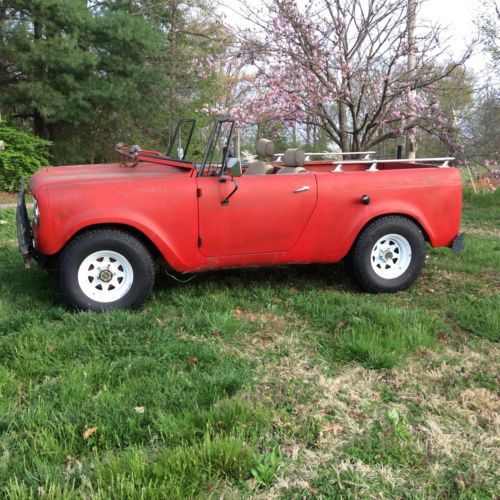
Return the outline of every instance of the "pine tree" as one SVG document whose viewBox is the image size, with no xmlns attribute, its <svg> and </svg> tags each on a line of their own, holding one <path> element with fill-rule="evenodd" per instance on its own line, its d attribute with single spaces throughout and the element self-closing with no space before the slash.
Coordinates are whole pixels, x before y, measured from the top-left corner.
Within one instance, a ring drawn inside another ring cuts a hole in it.
<svg viewBox="0 0 500 500">
<path fill-rule="evenodd" d="M 213 68 L 206 72 L 203 63 L 222 51 L 223 27 L 217 20 L 210 0 L 140 0 L 3 0 L 0 6 L 0 111 L 21 120 L 39 136 L 52 141 L 55 164 L 112 160 L 112 145 L 119 141 L 132 142 L 147 145 L 165 145 L 169 118 L 192 115 L 210 101 L 216 99 L 217 83 Z M 192 60 L 199 61 L 193 68 Z"/>
</svg>

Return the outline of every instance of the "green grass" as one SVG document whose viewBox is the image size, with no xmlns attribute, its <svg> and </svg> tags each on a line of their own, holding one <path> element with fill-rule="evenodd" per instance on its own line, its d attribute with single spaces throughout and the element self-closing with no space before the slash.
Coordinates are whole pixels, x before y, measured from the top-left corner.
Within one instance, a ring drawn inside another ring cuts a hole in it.
<svg viewBox="0 0 500 500">
<path fill-rule="evenodd" d="M 315 266 L 209 273 L 184 286 L 160 276 L 151 300 L 138 312 L 72 313 L 62 306 L 53 277 L 35 268 L 25 271 L 15 245 L 14 209 L 0 210 L 0 288 L 0 497 L 12 498 L 44 497 L 49 498 L 202 498 L 270 496 L 324 498 L 403 497 L 493 498 L 498 492 L 498 460 L 495 419 L 498 412 L 499 312 L 499 193 L 476 196 L 468 191 L 464 197 L 465 252 L 456 256 L 447 249 L 431 249 L 423 275 L 409 291 L 388 295 L 365 295 L 356 289 L 342 266 Z"/>
<path fill-rule="evenodd" d="M 363 297 L 358 293 L 309 291 L 298 295 L 294 302 L 295 309 L 301 315 L 309 319 L 310 323 L 319 329 L 320 334 L 315 333 L 320 342 L 322 355 L 327 359 L 346 362 L 356 360 L 371 368 L 390 368 L 401 364 L 406 356 L 420 348 L 430 348 L 435 346 L 439 324 L 437 319 L 410 308 L 401 308 L 399 304 L 391 305 L 387 299 L 381 297 L 377 304 L 372 297 Z"/>
</svg>

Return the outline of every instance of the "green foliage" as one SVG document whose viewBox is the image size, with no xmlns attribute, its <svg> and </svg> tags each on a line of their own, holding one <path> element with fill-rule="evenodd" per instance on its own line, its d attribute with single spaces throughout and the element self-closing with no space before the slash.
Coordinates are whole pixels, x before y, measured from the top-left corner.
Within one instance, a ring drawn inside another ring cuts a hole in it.
<svg viewBox="0 0 500 500">
<path fill-rule="evenodd" d="M 280 458 L 279 453 L 277 449 L 273 449 L 269 454 L 262 456 L 254 455 L 254 459 L 256 463 L 255 467 L 251 471 L 252 475 L 259 485 L 271 485 L 274 481 L 279 466 Z"/>
<path fill-rule="evenodd" d="M 386 421 L 379 420 L 374 422 L 372 426 L 366 430 L 363 434 L 354 439 L 346 448 L 346 453 L 354 459 L 358 459 L 367 464 L 373 463 L 394 464 L 413 467 L 422 465 L 426 457 L 425 453 L 415 446 L 415 440 L 407 423 L 400 417 L 395 409 L 391 409 L 386 412 L 385 417 Z"/>
<path fill-rule="evenodd" d="M 469 132 L 468 149 L 470 156 L 478 163 L 497 165 L 500 163 L 500 155 L 498 138 L 500 137 L 500 92 L 494 85 L 491 89 L 487 89 L 477 94 L 475 105 L 469 120 Z"/>
<path fill-rule="evenodd" d="M 87 3 L 80 0 L 7 0 L 7 9 L 0 9 L 0 110 L 28 119 L 37 135 L 52 140 L 55 164 L 109 161 L 114 158 L 112 147 L 116 142 L 137 143 L 145 147 L 165 148 L 168 120 L 179 115 L 187 116 L 216 98 L 217 79 L 213 77 L 213 70 L 202 72 L 203 67 L 191 68 L 189 60 L 196 57 L 202 67 L 205 59 L 221 51 L 219 36 L 222 28 L 215 23 L 210 2 L 198 0 L 187 5 L 175 1 L 142 3 L 114 0 Z M 197 15 L 203 16 L 204 25 L 200 25 Z"/>
<path fill-rule="evenodd" d="M 474 103 L 474 86 L 475 82 L 474 75 L 464 67 L 459 66 L 445 79 L 437 81 L 433 89 L 432 96 L 439 104 L 442 115 L 446 120 L 447 140 L 435 134 L 439 131 L 437 127 L 419 130 L 417 134 L 418 156 L 423 158 L 456 155 L 461 152 L 450 147 L 466 143 L 466 131 L 469 127 L 469 123 Z M 446 68 L 441 68 L 442 72 Z"/>
<path fill-rule="evenodd" d="M 482 0 L 481 4 L 481 9 L 478 16 L 477 21 L 482 42 L 485 52 L 489 54 L 493 63 L 493 69 L 496 70 L 496 65 L 500 59 L 500 9 L 495 0 Z"/>
<path fill-rule="evenodd" d="M 19 182 L 22 177 L 27 178 L 39 169 L 48 165 L 50 156 L 49 150 L 51 143 L 18 128 L 10 125 L 4 121 L 0 121 L 0 138 L 4 143 L 5 149 L 0 151 L 0 191 L 15 191 L 19 186 Z"/>
<path fill-rule="evenodd" d="M 347 293 L 309 291 L 297 294 L 294 301 L 296 309 L 300 314 L 305 315 L 314 326 L 321 328 L 324 332 L 319 338 L 324 355 L 328 358 L 340 361 L 356 360 L 371 368 L 389 368 L 400 364 L 407 355 L 423 347 L 432 347 L 435 343 L 438 323 L 427 315 L 408 308 L 396 307 L 382 302 L 374 303 L 371 299 Z"/>
</svg>

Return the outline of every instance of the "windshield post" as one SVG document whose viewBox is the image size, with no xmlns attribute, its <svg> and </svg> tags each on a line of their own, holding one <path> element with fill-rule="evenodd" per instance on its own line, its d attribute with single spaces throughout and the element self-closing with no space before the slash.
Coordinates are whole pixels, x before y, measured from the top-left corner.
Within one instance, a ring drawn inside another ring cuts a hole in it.
<svg viewBox="0 0 500 500">
<path fill-rule="evenodd" d="M 224 119 L 219 119 L 214 123 L 200 168 L 197 176 L 203 176 L 206 167 L 210 168 L 215 152 L 219 138 L 225 132 L 222 127 L 226 124 L 228 124 L 229 128 L 227 132 L 227 136 L 225 139 L 225 143 L 222 147 L 222 157 L 220 166 L 220 170 L 217 175 L 221 177 L 226 170 L 229 150 L 233 133 L 235 123 L 235 119 L 229 118 Z"/>
</svg>

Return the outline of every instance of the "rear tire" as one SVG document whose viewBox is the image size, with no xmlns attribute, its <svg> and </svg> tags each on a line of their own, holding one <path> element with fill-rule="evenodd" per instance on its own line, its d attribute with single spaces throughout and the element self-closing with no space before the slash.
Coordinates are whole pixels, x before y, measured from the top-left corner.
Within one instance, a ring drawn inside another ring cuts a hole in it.
<svg viewBox="0 0 500 500">
<path fill-rule="evenodd" d="M 411 286 L 420 274 L 425 262 L 426 254 L 425 240 L 421 230 L 413 221 L 402 216 L 387 216 L 376 220 L 367 226 L 361 233 L 350 252 L 348 266 L 355 280 L 365 291 L 373 293 L 394 292 L 404 290 Z"/>
<path fill-rule="evenodd" d="M 113 229 L 95 229 L 82 234 L 73 239 L 60 254 L 57 276 L 60 290 L 63 297 L 68 304 L 78 310 L 101 311 L 113 309 L 138 308 L 147 298 L 153 288 L 155 277 L 154 261 L 150 253 L 143 243 L 127 232 Z"/>
</svg>

